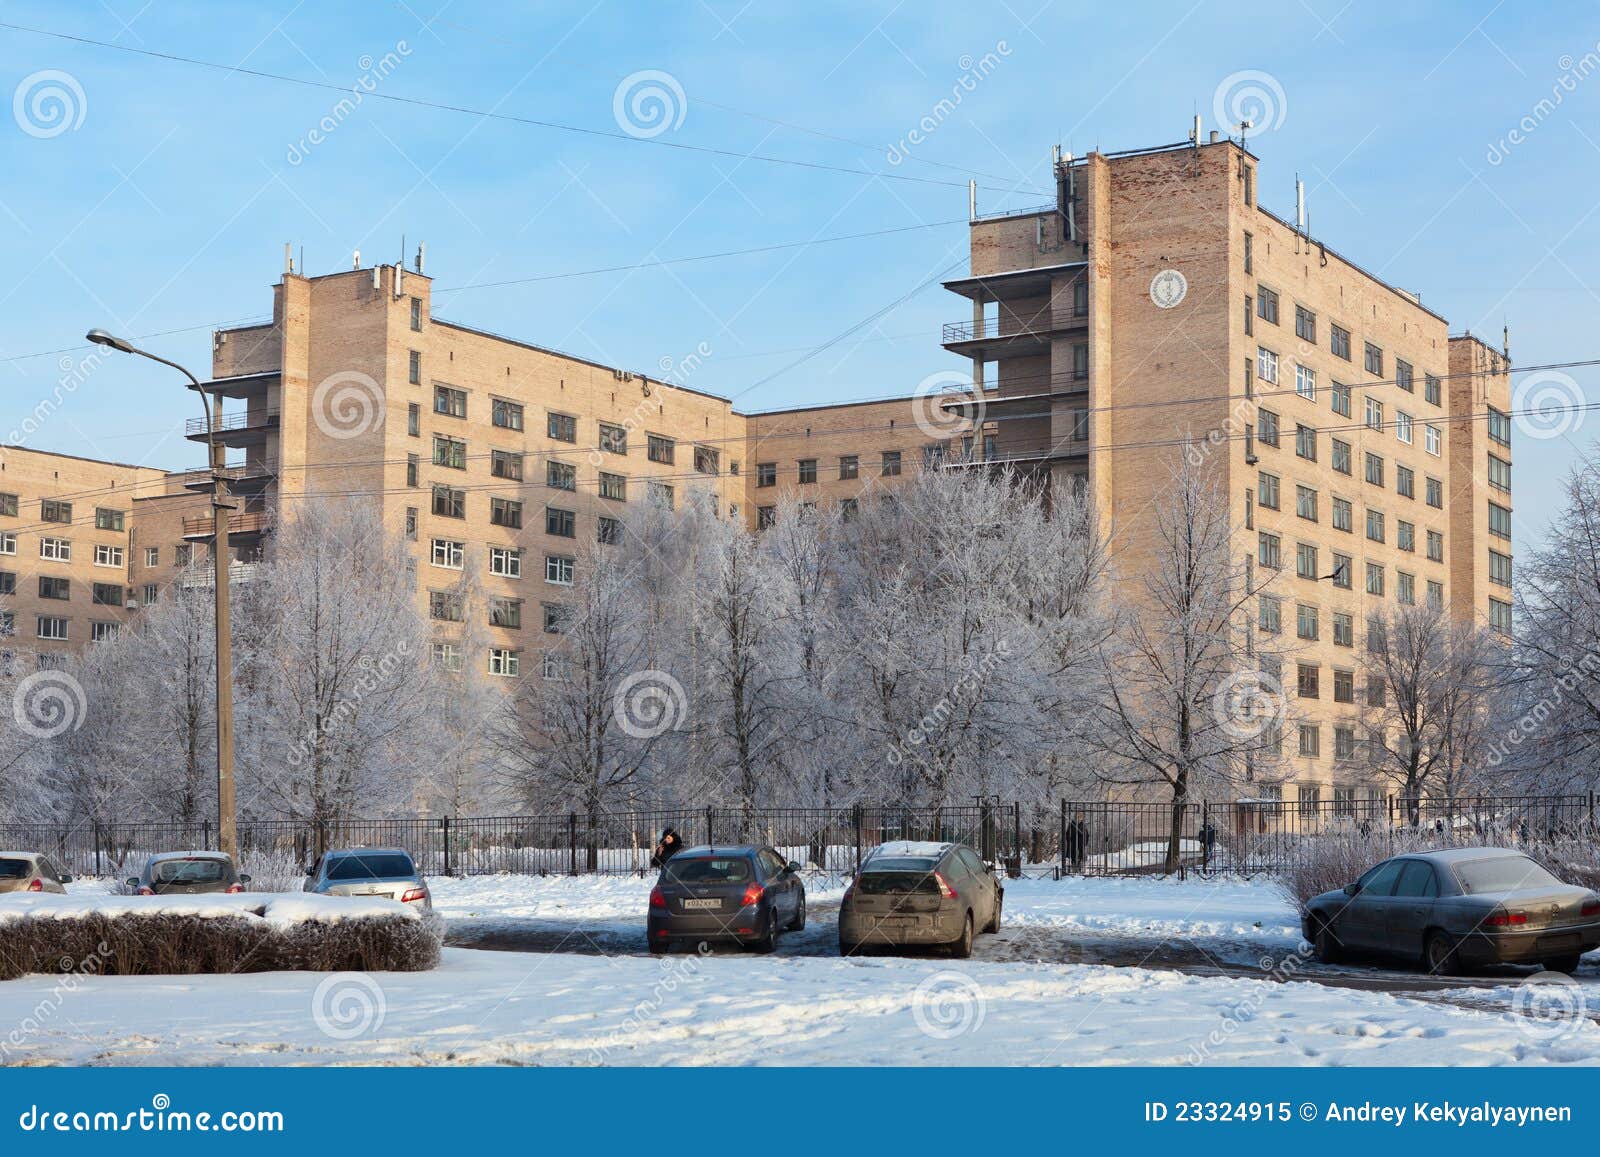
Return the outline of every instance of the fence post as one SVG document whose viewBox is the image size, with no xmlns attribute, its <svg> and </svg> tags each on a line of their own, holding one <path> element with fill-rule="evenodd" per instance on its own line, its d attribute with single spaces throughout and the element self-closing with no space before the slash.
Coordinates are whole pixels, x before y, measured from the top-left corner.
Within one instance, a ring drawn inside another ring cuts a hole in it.
<svg viewBox="0 0 1600 1157">
<path fill-rule="evenodd" d="M 451 856 L 451 840 L 450 817 L 446 814 L 441 820 L 443 840 L 443 874 L 448 877 L 452 875 Z"/>
<path fill-rule="evenodd" d="M 577 843 L 576 839 L 577 817 L 575 812 L 569 812 L 568 821 L 569 867 L 569 875 L 577 876 Z"/>
<path fill-rule="evenodd" d="M 207 849 L 211 847 L 210 825 L 209 821 L 203 821 L 202 826 L 202 842 L 201 847 Z"/>
<path fill-rule="evenodd" d="M 1067 802 L 1063 797 L 1060 801 L 1059 859 L 1060 863 L 1058 879 L 1065 878 L 1068 874 L 1067 833 Z"/>
<path fill-rule="evenodd" d="M 714 815 L 714 808 L 709 805 L 706 809 L 706 823 L 707 845 L 712 846 L 715 842 Z"/>
<path fill-rule="evenodd" d="M 103 842 L 100 822 L 96 819 L 93 824 L 94 836 L 95 874 L 98 878 L 103 876 L 102 847 Z"/>
<path fill-rule="evenodd" d="M 1200 805 L 1201 815 L 1201 825 L 1200 832 L 1202 847 L 1202 865 L 1205 870 L 1209 870 L 1209 864 L 1211 849 L 1210 828 L 1208 810 L 1209 806 L 1208 801 L 1202 800 Z"/>
<path fill-rule="evenodd" d="M 1021 835 L 1020 808 L 1020 801 L 1014 801 L 1012 806 L 1013 814 L 1013 853 L 1017 858 L 1019 879 L 1021 875 L 1021 869 L 1024 862 L 1024 852 Z"/>
<path fill-rule="evenodd" d="M 855 865 L 856 874 L 859 874 L 862 860 L 864 837 L 864 810 L 862 805 L 858 803 L 852 807 L 853 814 Z"/>
</svg>

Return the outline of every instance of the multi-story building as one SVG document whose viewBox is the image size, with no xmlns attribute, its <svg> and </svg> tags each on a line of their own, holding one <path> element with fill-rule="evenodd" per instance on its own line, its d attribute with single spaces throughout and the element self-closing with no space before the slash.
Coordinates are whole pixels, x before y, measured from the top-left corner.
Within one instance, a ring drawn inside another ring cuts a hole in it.
<svg viewBox="0 0 1600 1157">
<path fill-rule="evenodd" d="M 843 503 L 923 469 L 1005 462 L 1057 485 L 1086 486 L 1127 576 L 1159 562 L 1150 523 L 1180 453 L 1205 453 L 1228 497 L 1240 552 L 1264 587 L 1255 612 L 1258 632 L 1281 635 L 1292 655 L 1282 677 L 1296 708 L 1284 760 L 1300 801 L 1341 800 L 1366 787 L 1358 740 L 1367 689 L 1360 676 L 1367 621 L 1381 610 L 1429 600 L 1503 629 L 1510 618 L 1509 378 L 1506 355 L 1469 336 L 1451 338 L 1444 318 L 1257 203 L 1257 159 L 1236 142 L 1212 141 L 1056 162 L 1057 199 L 1034 210 L 973 218 L 970 274 L 946 286 L 971 302 L 971 317 L 944 327 L 944 348 L 968 360 L 977 388 L 963 400 L 914 397 L 749 414 L 685 384 L 692 366 L 662 380 L 436 318 L 424 272 L 388 264 L 311 278 L 287 270 L 275 288 L 271 322 L 214 334 L 211 422 L 239 508 L 229 522 L 233 549 L 245 567 L 300 498 L 331 494 L 370 501 L 376 519 L 414 543 L 418 611 L 434 620 L 438 657 L 514 677 L 547 648 L 584 542 L 606 542 L 628 503 L 702 501 L 757 528 L 783 498 Z M 210 536 L 208 473 L 172 474 L 11 449 L 0 455 L 0 548 L 40 554 L 39 571 L 2 600 L 19 633 L 44 632 L 41 648 L 79 645 L 175 580 Z M 486 653 L 466 655 L 459 592 L 469 571 L 481 596 Z M 52 557 L 52 518 L 81 523 L 96 510 L 68 557 Z M 109 578 L 123 593 L 123 607 L 97 601 Z M 207 423 L 193 419 L 186 434 L 204 444 Z"/>
</svg>

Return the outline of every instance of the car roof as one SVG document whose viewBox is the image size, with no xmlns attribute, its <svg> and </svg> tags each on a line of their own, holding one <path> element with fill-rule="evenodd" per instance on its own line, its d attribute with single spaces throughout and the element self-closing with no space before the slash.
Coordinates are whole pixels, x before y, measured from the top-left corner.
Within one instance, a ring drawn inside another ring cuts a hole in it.
<svg viewBox="0 0 1600 1157">
<path fill-rule="evenodd" d="M 231 858 L 225 853 L 213 850 L 190 850 L 158 853 L 151 856 L 149 862 L 154 863 L 173 860 L 200 859 L 219 860 L 231 862 Z"/>
<path fill-rule="evenodd" d="M 1424 859 L 1438 864 L 1447 865 L 1480 860 L 1510 857 L 1526 857 L 1523 852 L 1514 849 L 1481 847 L 1461 847 L 1409 853 L 1394 858 Z"/>
<path fill-rule="evenodd" d="M 0 858 L 11 858 L 36 859 L 42 857 L 46 853 L 23 851 L 0 851 Z"/>
<path fill-rule="evenodd" d="M 920 858 L 931 860 L 940 859 L 950 851 L 960 846 L 954 842 L 945 842 L 900 840 L 887 842 L 879 845 L 870 851 L 864 864 L 869 863 L 873 858 L 884 857 Z"/>
<path fill-rule="evenodd" d="M 742 845 L 698 845 L 683 849 L 673 855 L 673 859 L 714 856 L 753 856 L 762 849 L 756 845 L 744 844 Z"/>
<path fill-rule="evenodd" d="M 331 849 L 323 854 L 328 858 L 339 858 L 357 855 L 374 854 L 399 854 L 410 858 L 410 853 L 405 849 L 397 847 L 362 847 Z"/>
</svg>

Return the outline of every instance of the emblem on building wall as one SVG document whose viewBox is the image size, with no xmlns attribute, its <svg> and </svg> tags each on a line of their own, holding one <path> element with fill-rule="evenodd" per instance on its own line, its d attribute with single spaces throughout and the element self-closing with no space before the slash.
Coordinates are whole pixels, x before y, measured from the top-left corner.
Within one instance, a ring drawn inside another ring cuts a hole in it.
<svg viewBox="0 0 1600 1157">
<path fill-rule="evenodd" d="M 1184 275 L 1176 269 L 1169 268 L 1158 272 L 1152 279 L 1149 289 L 1150 298 L 1157 307 L 1165 309 L 1173 308 L 1183 300 L 1187 291 L 1187 281 Z"/>
</svg>

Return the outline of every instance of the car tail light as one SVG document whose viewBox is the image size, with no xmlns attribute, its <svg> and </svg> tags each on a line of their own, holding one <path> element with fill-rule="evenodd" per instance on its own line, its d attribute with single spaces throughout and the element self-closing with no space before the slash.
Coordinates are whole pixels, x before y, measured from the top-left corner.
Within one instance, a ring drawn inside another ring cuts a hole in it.
<svg viewBox="0 0 1600 1157">
<path fill-rule="evenodd" d="M 1600 897 L 1592 897 L 1585 901 L 1581 910 L 1581 915 L 1588 916 L 1600 915 Z"/>
<path fill-rule="evenodd" d="M 1490 915 L 1485 921 L 1485 925 L 1499 927 L 1527 924 L 1528 919 L 1527 914 L 1522 912 L 1505 912 L 1501 911 Z"/>
<path fill-rule="evenodd" d="M 954 899 L 958 897 L 957 893 L 944 878 L 940 873 L 934 872 L 934 878 L 942 896 L 946 899 Z"/>
<path fill-rule="evenodd" d="M 147 886 L 140 886 L 137 894 L 143 896 L 154 896 L 155 894 L 154 890 Z"/>
<path fill-rule="evenodd" d="M 747 887 L 741 899 L 741 907 L 758 904 L 764 894 L 764 887 L 756 883 L 750 883 Z"/>
<path fill-rule="evenodd" d="M 853 880 L 847 887 L 841 899 L 841 905 L 849 903 L 852 900 L 855 884 Z"/>
<path fill-rule="evenodd" d="M 418 902 L 425 901 L 427 897 L 426 889 L 418 887 L 407 890 L 400 898 L 402 902 Z"/>
<path fill-rule="evenodd" d="M 27 890 L 31 892 L 43 892 L 42 878 L 35 877 L 28 884 Z"/>
<path fill-rule="evenodd" d="M 242 884 L 237 882 L 228 886 L 224 891 L 228 894 L 236 894 L 245 892 Z"/>
<path fill-rule="evenodd" d="M 658 885 L 652 888 L 649 898 L 649 906 L 652 908 L 666 908 L 667 905 L 663 891 Z"/>
</svg>

